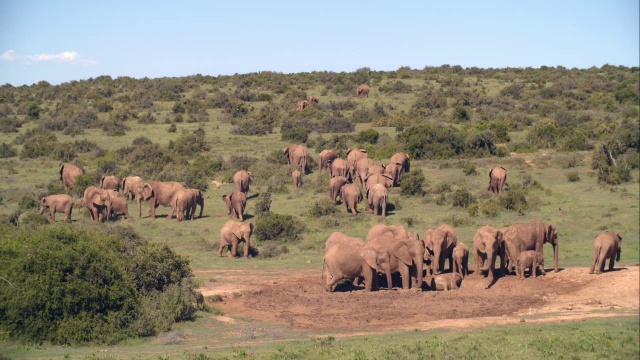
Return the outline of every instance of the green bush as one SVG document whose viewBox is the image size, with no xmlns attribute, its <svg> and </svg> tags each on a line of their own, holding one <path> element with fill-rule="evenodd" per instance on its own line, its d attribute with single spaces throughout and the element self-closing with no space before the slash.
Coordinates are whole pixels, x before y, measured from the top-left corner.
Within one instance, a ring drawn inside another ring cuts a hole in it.
<svg viewBox="0 0 640 360">
<path fill-rule="evenodd" d="M 268 215 L 270 212 L 270 206 L 272 201 L 271 199 L 272 193 L 268 191 L 266 192 L 262 192 L 259 197 L 255 204 L 255 214 L 258 215 Z"/>
<path fill-rule="evenodd" d="M 266 215 L 259 216 L 256 222 L 256 237 L 258 241 L 294 242 L 299 240 L 300 236 L 305 230 L 304 223 L 295 219 L 292 215 L 284 215 L 271 212 Z"/>
<path fill-rule="evenodd" d="M 323 198 L 314 204 L 309 211 L 309 216 L 314 217 L 319 217 L 323 216 L 332 215 L 336 213 L 335 202 L 327 198 Z"/>
<path fill-rule="evenodd" d="M 133 240 L 124 236 L 111 235 L 104 231 L 84 231 L 57 224 L 40 229 L 19 229 L 0 225 L 0 276 L 11 282 L 3 281 L 0 285 L 0 329 L 12 339 L 28 343 L 50 342 L 54 344 L 114 343 L 129 337 L 153 335 L 169 329 L 174 322 L 193 318 L 199 302 L 188 261 L 166 246 L 151 244 L 139 239 Z"/>
<path fill-rule="evenodd" d="M 27 132 L 24 137 L 23 148 L 20 154 L 20 159 L 31 158 L 35 158 L 43 156 L 50 156 L 53 152 L 58 144 L 56 136 L 52 132 L 46 131 L 37 131 L 32 133 Z"/>
<path fill-rule="evenodd" d="M 9 158 L 17 156 L 17 150 L 11 146 L 3 142 L 0 146 L 0 158 Z"/>
<path fill-rule="evenodd" d="M 477 202 L 476 197 L 472 194 L 465 188 L 458 188 L 453 194 L 452 201 L 452 205 L 455 207 L 467 208 L 473 203 Z"/>
<path fill-rule="evenodd" d="M 320 133 L 347 133 L 355 131 L 355 125 L 349 120 L 338 113 L 331 116 L 322 120 L 318 125 L 313 128 Z"/>
<path fill-rule="evenodd" d="M 397 141 L 404 144 L 407 151 L 411 159 L 444 159 L 453 157 L 461 154 L 465 150 L 464 142 L 464 134 L 459 130 L 449 126 L 435 125 L 427 123 L 407 128 L 401 133 L 397 135 Z"/>
<path fill-rule="evenodd" d="M 514 184 L 516 185 L 511 186 L 508 191 L 504 192 L 499 198 L 499 204 L 505 209 L 515 211 L 522 215 L 530 208 L 527 198 L 528 192 L 526 188 L 518 184 Z"/>
<path fill-rule="evenodd" d="M 488 200 L 481 203 L 479 207 L 480 207 L 480 210 L 485 216 L 490 217 L 496 217 L 500 214 L 501 208 L 500 204 L 494 199 L 493 198 Z"/>
<path fill-rule="evenodd" d="M 580 176 L 578 172 L 576 171 L 572 171 L 565 174 L 566 177 L 569 182 L 575 182 L 580 181 Z"/>
<path fill-rule="evenodd" d="M 463 161 L 460 163 L 460 167 L 461 167 L 464 174 L 464 175 L 469 176 L 477 175 L 478 173 L 476 168 L 474 164 L 469 161 Z"/>
<path fill-rule="evenodd" d="M 380 136 L 380 133 L 374 129 L 367 129 L 359 132 L 355 139 L 358 143 L 364 143 L 375 144 L 377 143 Z"/>
<path fill-rule="evenodd" d="M 419 171 L 413 171 L 409 173 L 404 174 L 400 182 L 401 195 L 410 196 L 423 196 L 427 194 L 423 187 L 426 180 L 421 170 Z"/>
<path fill-rule="evenodd" d="M 38 209 L 39 205 L 39 199 L 36 199 L 34 195 L 33 194 L 25 193 L 20 198 L 18 203 L 19 209 L 26 211 L 29 210 L 33 210 Z"/>
<path fill-rule="evenodd" d="M 307 141 L 308 137 L 312 130 L 312 125 L 310 122 L 302 120 L 283 120 L 281 126 L 281 139 L 285 141 L 291 141 L 295 142 L 304 143 Z"/>
</svg>

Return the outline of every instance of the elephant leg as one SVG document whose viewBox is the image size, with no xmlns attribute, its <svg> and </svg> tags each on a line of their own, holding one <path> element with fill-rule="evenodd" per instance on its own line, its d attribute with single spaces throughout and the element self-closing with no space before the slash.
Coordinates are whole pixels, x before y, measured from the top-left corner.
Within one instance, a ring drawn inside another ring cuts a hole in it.
<svg viewBox="0 0 640 360">
<path fill-rule="evenodd" d="M 534 263 L 531 268 L 531 273 L 530 277 L 536 278 L 537 276 L 537 269 L 541 266 L 535 263 Z"/>
<path fill-rule="evenodd" d="M 589 273 L 592 274 L 595 272 L 595 269 L 598 264 L 599 249 L 596 247 L 594 247 L 591 267 Z"/>
<path fill-rule="evenodd" d="M 364 273 L 364 281 L 365 291 L 372 291 L 372 285 L 373 277 L 376 273 L 376 271 L 372 269 L 367 269 Z M 368 265 L 363 265 L 366 266 Z"/>
<path fill-rule="evenodd" d="M 243 256 L 246 258 L 250 257 L 249 256 L 249 249 L 250 247 L 249 242 L 245 242 L 243 249 Z"/>
<path fill-rule="evenodd" d="M 449 256 L 448 261 L 449 259 L 449 270 L 452 272 L 456 272 L 453 269 L 454 259 L 453 261 L 453 256 Z"/>
<path fill-rule="evenodd" d="M 616 254 L 614 253 L 609 259 L 609 266 L 608 270 L 611 271 L 614 269 L 614 265 L 615 259 Z"/>
<path fill-rule="evenodd" d="M 218 253 L 218 256 L 221 257 L 225 246 L 226 246 L 226 243 L 223 243 L 225 242 L 221 240 Z"/>
<path fill-rule="evenodd" d="M 231 258 L 236 258 L 238 245 L 238 241 L 233 241 L 231 245 L 231 251 L 228 253 L 228 257 Z"/>
<path fill-rule="evenodd" d="M 410 274 L 409 267 L 404 264 L 403 265 L 399 267 L 399 270 L 402 281 L 402 285 L 403 289 L 409 289 L 410 287 Z"/>
<path fill-rule="evenodd" d="M 460 273 L 460 275 L 462 270 L 458 264 L 458 260 L 456 259 L 453 263 L 452 272 L 455 273 Z"/>
</svg>

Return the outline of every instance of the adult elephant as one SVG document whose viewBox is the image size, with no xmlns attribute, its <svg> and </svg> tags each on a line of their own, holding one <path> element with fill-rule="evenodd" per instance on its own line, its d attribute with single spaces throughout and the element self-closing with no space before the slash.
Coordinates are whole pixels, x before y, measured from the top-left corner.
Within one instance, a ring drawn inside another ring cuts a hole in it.
<svg viewBox="0 0 640 360">
<path fill-rule="evenodd" d="M 311 105 L 310 104 L 309 101 L 305 100 L 301 100 L 297 102 L 297 104 L 296 111 L 300 111 Z"/>
<path fill-rule="evenodd" d="M 351 179 L 356 179 L 356 164 L 359 159 L 368 157 L 367 149 L 361 149 L 355 148 L 353 149 L 347 149 L 347 163 Z"/>
<path fill-rule="evenodd" d="M 373 247 L 376 252 L 389 253 L 389 268 L 378 267 L 378 271 L 387 275 L 387 280 L 388 288 L 391 289 L 392 285 L 391 273 L 399 272 L 402 280 L 402 285 L 404 289 L 409 289 L 411 285 L 421 290 L 423 279 L 423 261 L 425 248 L 423 240 L 420 240 L 417 234 L 410 234 L 402 226 L 389 226 L 382 224 L 377 224 L 372 227 L 367 234 L 366 242 Z"/>
<path fill-rule="evenodd" d="M 370 90 L 369 86 L 365 85 L 360 85 L 356 90 L 356 96 L 365 96 L 368 98 Z"/>
<path fill-rule="evenodd" d="M 356 181 L 361 187 L 364 187 L 364 179 L 368 177 L 369 173 L 369 169 L 375 165 L 373 160 L 366 157 L 362 157 L 356 161 L 355 167 Z"/>
<path fill-rule="evenodd" d="M 242 192 L 248 194 L 250 188 L 250 184 L 253 179 L 251 173 L 246 170 L 239 170 L 234 174 L 233 179 L 236 191 Z"/>
<path fill-rule="evenodd" d="M 375 184 L 374 186 L 366 190 L 367 204 L 367 209 L 376 216 L 383 215 L 381 216 L 386 217 L 386 210 L 388 199 L 388 191 L 386 187 L 380 184 Z"/>
<path fill-rule="evenodd" d="M 357 205 L 363 200 L 363 196 L 361 191 L 359 187 L 354 184 L 346 184 L 341 187 L 340 192 L 341 196 L 341 200 L 345 213 L 348 213 L 350 208 L 355 217 L 358 213 L 357 209 Z"/>
<path fill-rule="evenodd" d="M 73 203 L 73 198 L 66 194 L 57 194 L 44 197 L 41 199 L 39 211 L 41 215 L 47 209 L 49 209 L 50 213 L 49 219 L 53 222 L 55 222 L 55 213 L 64 213 L 65 215 L 64 220 L 69 221 L 72 213 Z"/>
<path fill-rule="evenodd" d="M 159 205 L 170 207 L 170 210 L 167 219 L 172 219 L 175 209 L 175 205 L 173 198 L 177 192 L 186 189 L 183 185 L 177 182 L 146 181 L 139 189 L 135 197 L 140 197 L 141 200 L 149 201 L 150 207 L 149 216 L 155 220 L 155 210 Z M 201 215 L 203 208 L 201 205 Z"/>
<path fill-rule="evenodd" d="M 399 186 L 400 184 L 400 179 L 402 172 L 403 174 L 402 165 L 399 163 L 390 163 L 386 165 L 384 169 L 384 173 L 393 179 L 393 186 Z"/>
<path fill-rule="evenodd" d="M 101 189 L 95 186 L 90 186 L 85 189 L 83 196 L 83 200 L 81 202 L 80 207 L 88 207 L 92 220 L 100 222 L 102 218 L 102 210 L 107 209 L 107 219 L 109 218 L 111 210 L 111 203 L 106 201 L 110 198 L 109 190 Z"/>
<path fill-rule="evenodd" d="M 225 202 L 228 210 L 228 214 L 241 221 L 244 221 L 244 211 L 246 207 L 247 197 L 245 193 L 236 190 L 236 191 L 226 195 L 223 195 L 222 198 Z"/>
<path fill-rule="evenodd" d="M 390 163 L 397 163 L 401 165 L 402 169 L 402 173 L 409 173 L 410 171 L 410 161 L 409 157 L 406 153 L 400 152 L 398 152 L 393 155 L 390 159 Z"/>
<path fill-rule="evenodd" d="M 590 270 L 590 274 L 596 273 L 597 274 L 601 274 L 604 270 L 606 260 L 609 259 L 609 271 L 612 271 L 614 267 L 614 260 L 620 262 L 621 246 L 622 237 L 620 233 L 609 231 L 605 231 L 605 232 L 597 236 L 594 243 L 593 256 L 592 264 Z"/>
<path fill-rule="evenodd" d="M 176 212 L 176 218 L 178 222 L 185 220 L 185 212 L 186 214 L 186 218 L 193 221 L 197 205 L 201 205 L 201 209 L 200 218 L 202 215 L 202 211 L 204 204 L 204 197 L 202 193 L 199 189 L 191 188 L 189 189 L 178 190 L 173 197 L 174 204 L 173 206 Z"/>
<path fill-rule="evenodd" d="M 493 192 L 493 194 L 499 195 L 503 190 L 506 182 L 507 176 L 506 170 L 502 167 L 496 167 L 491 169 L 489 173 L 489 186 L 487 190 Z"/>
<path fill-rule="evenodd" d="M 100 186 L 102 189 L 109 190 L 117 191 L 117 193 L 120 189 L 120 183 L 117 177 L 115 176 L 109 175 L 111 176 L 102 176 L 100 182 Z"/>
<path fill-rule="evenodd" d="M 228 257 L 235 258 L 236 256 L 239 243 L 244 242 L 243 256 L 248 259 L 249 253 L 249 249 L 251 245 L 250 238 L 255 228 L 254 223 L 246 223 L 230 220 L 221 228 L 220 248 L 219 246 L 218 256 L 222 256 L 222 254 L 224 247 L 228 247 Z"/>
<path fill-rule="evenodd" d="M 336 197 L 340 196 L 342 186 L 343 186 L 348 183 L 348 179 L 346 177 L 342 176 L 337 176 L 332 178 L 331 178 L 329 182 L 329 194 L 330 198 L 334 203 L 336 199 Z"/>
<path fill-rule="evenodd" d="M 74 188 L 75 184 L 76 177 L 84 174 L 84 170 L 79 167 L 75 165 L 69 164 L 62 164 L 59 172 L 60 174 L 60 180 L 65 190 L 72 189 Z"/>
<path fill-rule="evenodd" d="M 319 98 L 316 96 L 312 96 L 314 95 L 310 96 L 308 100 L 309 104 L 314 104 L 312 103 L 318 104 L 319 102 Z"/>
<path fill-rule="evenodd" d="M 130 200 L 134 199 L 138 188 L 144 184 L 144 180 L 138 176 L 129 176 L 131 177 L 126 177 L 122 179 L 120 186 L 121 190 L 122 190 L 122 194 Z M 137 199 L 138 207 L 140 213 L 140 199 Z"/>
<path fill-rule="evenodd" d="M 424 237 L 425 251 L 428 251 L 432 257 L 432 274 L 435 275 L 439 274 L 444 271 L 445 260 L 449 259 L 449 269 L 453 272 L 453 250 L 457 243 L 457 232 L 450 226 L 446 224 L 443 224 L 434 230 L 428 229 L 425 233 Z"/>
<path fill-rule="evenodd" d="M 507 270 L 510 274 L 512 268 L 519 256 L 520 252 L 528 250 L 534 250 L 543 254 L 543 247 L 544 243 L 550 243 L 554 249 L 554 272 L 558 272 L 558 253 L 559 249 L 558 240 L 558 235 L 555 226 L 541 222 L 534 222 L 532 223 L 522 223 L 514 224 L 506 228 L 500 229 L 503 234 L 505 244 L 506 254 L 509 264 Z"/>
<path fill-rule="evenodd" d="M 391 188 L 394 182 L 393 178 L 386 174 L 380 174 L 377 173 L 373 174 L 369 174 L 364 180 L 364 189 L 368 189 L 372 187 L 377 184 L 383 185 L 387 188 Z"/>
<path fill-rule="evenodd" d="M 320 174 L 323 170 L 327 169 L 330 170 L 331 163 L 336 159 L 340 157 L 340 155 L 338 151 L 333 149 L 324 149 L 326 150 L 322 150 L 318 156 L 318 171 Z"/>
<path fill-rule="evenodd" d="M 284 148 L 284 153 L 286 157 L 287 155 L 288 161 L 288 165 L 299 165 L 301 169 L 304 173 L 309 173 L 308 162 L 308 151 L 306 147 L 302 145 L 293 144 Z"/>
<path fill-rule="evenodd" d="M 497 256 L 501 257 L 500 266 L 500 272 L 503 272 L 505 260 L 505 252 L 503 232 L 490 226 L 484 226 L 478 229 L 473 238 L 473 242 L 475 254 L 475 275 L 479 275 L 485 271 L 491 284 L 495 278 L 495 267 Z"/>
<path fill-rule="evenodd" d="M 338 176 L 348 178 L 349 176 L 349 170 L 347 162 L 343 159 L 339 158 L 336 158 L 330 165 L 330 173 L 331 177 L 336 177 Z"/>
<path fill-rule="evenodd" d="M 389 268 L 389 256 L 388 252 L 382 252 L 376 253 L 375 249 L 365 243 L 362 239 L 348 236 L 339 232 L 334 232 L 329 237 L 325 243 L 325 255 L 323 259 L 323 268 L 322 277 L 325 282 L 325 287 L 326 291 L 330 292 L 334 290 L 334 285 L 339 281 L 345 279 L 356 279 L 363 277 L 366 291 L 377 290 L 376 278 L 377 274 L 376 270 L 378 267 Z"/>
</svg>

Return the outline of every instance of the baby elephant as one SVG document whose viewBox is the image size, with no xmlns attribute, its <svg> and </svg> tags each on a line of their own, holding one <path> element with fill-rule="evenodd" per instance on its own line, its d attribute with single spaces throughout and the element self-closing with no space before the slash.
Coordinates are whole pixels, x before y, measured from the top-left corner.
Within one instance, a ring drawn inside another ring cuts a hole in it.
<svg viewBox="0 0 640 360">
<path fill-rule="evenodd" d="M 541 268 L 541 271 L 544 275 L 544 260 L 543 255 L 539 252 L 531 250 L 521 252 L 517 259 L 516 264 L 516 274 L 519 279 L 525 279 L 524 273 L 527 268 L 530 268 L 530 276 L 535 278 L 537 276 L 537 272 L 538 268 Z"/>
<path fill-rule="evenodd" d="M 457 244 L 453 250 L 453 272 L 459 273 L 463 278 L 468 276 L 468 262 L 469 250 L 467 245 L 461 242 Z"/>
<path fill-rule="evenodd" d="M 454 289 L 458 289 L 460 286 L 462 281 L 462 277 L 459 273 L 456 272 L 452 273 L 440 274 L 433 276 L 430 285 L 431 290 L 438 291 L 448 291 Z"/>
<path fill-rule="evenodd" d="M 117 197 L 113 198 L 114 197 L 110 198 L 111 204 L 111 216 L 114 217 L 117 213 L 121 213 L 123 214 L 125 219 L 128 219 L 129 214 L 128 211 L 128 204 L 126 199 L 121 197 Z"/>
<path fill-rule="evenodd" d="M 590 274 L 594 273 L 599 274 L 603 272 L 604 270 L 606 260 L 609 259 L 609 271 L 613 270 L 614 266 L 614 261 L 620 261 L 621 249 L 621 243 L 622 239 L 621 234 L 610 231 L 606 231 L 595 238 L 592 265 L 590 270 Z"/>
</svg>

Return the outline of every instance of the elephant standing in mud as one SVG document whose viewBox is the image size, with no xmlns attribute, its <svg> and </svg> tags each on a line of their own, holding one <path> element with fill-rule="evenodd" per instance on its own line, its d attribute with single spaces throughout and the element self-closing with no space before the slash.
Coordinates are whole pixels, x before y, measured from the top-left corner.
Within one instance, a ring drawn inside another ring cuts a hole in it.
<svg viewBox="0 0 640 360">
<path fill-rule="evenodd" d="M 528 250 L 520 253 L 519 257 L 516 261 L 516 274 L 519 279 L 524 280 L 525 278 L 525 272 L 528 267 L 530 270 L 530 277 L 537 278 L 537 270 L 543 266 L 544 260 L 542 254 L 534 250 Z"/>
<path fill-rule="evenodd" d="M 60 174 L 60 180 L 65 190 L 72 189 L 74 188 L 76 177 L 84 174 L 84 170 L 79 167 L 75 165 L 69 164 L 62 164 L 59 172 Z"/>
<path fill-rule="evenodd" d="M 502 167 L 496 167 L 490 170 L 489 175 L 490 180 L 489 182 L 489 186 L 487 190 L 492 192 L 494 194 L 499 195 L 503 190 L 506 182 L 507 176 L 506 170 Z"/>
<path fill-rule="evenodd" d="M 318 156 L 318 171 L 320 174 L 323 170 L 328 169 L 330 170 L 331 163 L 336 159 L 340 157 L 339 153 L 337 150 L 329 149 L 324 149 L 326 150 L 322 150 Z"/>
<path fill-rule="evenodd" d="M 606 231 L 595 238 L 592 263 L 590 270 L 590 274 L 597 273 L 595 274 L 600 274 L 604 271 L 606 259 L 609 259 L 609 265 L 608 270 L 611 271 L 614 267 L 614 261 L 620 261 L 622 237 L 620 233 L 610 231 Z"/>
<path fill-rule="evenodd" d="M 555 226 L 541 222 L 534 222 L 532 223 L 523 223 L 513 224 L 508 227 L 500 229 L 503 234 L 505 248 L 508 261 L 507 273 L 510 273 L 512 268 L 515 264 L 520 252 L 528 250 L 535 250 L 543 254 L 543 243 L 550 243 L 554 249 L 554 272 L 558 272 L 558 253 L 559 249 L 558 240 L 558 234 Z"/>
<path fill-rule="evenodd" d="M 367 234 L 366 241 L 378 253 L 384 253 L 385 251 L 389 253 L 389 268 L 379 266 L 377 271 L 387 275 L 387 280 L 388 288 L 392 290 L 392 284 L 391 273 L 399 272 L 402 280 L 402 287 L 407 290 L 412 286 L 417 289 L 421 289 L 423 281 L 424 271 L 423 267 L 425 247 L 423 241 L 419 239 L 418 235 L 413 233 L 408 233 L 402 226 L 389 226 L 382 224 L 377 224 L 372 227 Z"/>
<path fill-rule="evenodd" d="M 468 276 L 468 261 L 469 251 L 468 246 L 464 243 L 460 242 L 454 247 L 453 252 L 453 272 L 456 273 L 456 272 L 460 274 L 462 278 Z"/>
<path fill-rule="evenodd" d="M 325 254 L 323 260 L 323 265 L 322 278 L 325 282 L 325 289 L 329 292 L 333 291 L 336 283 L 344 279 L 353 279 L 357 281 L 358 278 L 363 277 L 366 291 L 377 290 L 376 278 L 377 274 L 376 269 L 379 267 L 388 268 L 389 254 L 384 251 L 376 252 L 374 248 L 369 245 L 359 238 L 351 237 L 339 232 L 333 232 L 325 242 Z"/>
<path fill-rule="evenodd" d="M 50 212 L 49 219 L 53 222 L 55 222 L 55 213 L 64 213 L 65 215 L 64 220 L 70 220 L 74 203 L 73 198 L 66 194 L 58 194 L 49 196 L 41 198 L 39 213 L 42 214 L 48 208 Z"/>
<path fill-rule="evenodd" d="M 368 98 L 370 91 L 370 90 L 369 86 L 365 85 L 360 85 L 356 90 L 356 96 L 360 97 L 361 96 L 365 96 Z"/>
<path fill-rule="evenodd" d="M 457 232 L 450 226 L 445 223 L 434 230 L 428 229 L 425 233 L 424 237 L 425 251 L 428 251 L 432 257 L 432 273 L 435 275 L 439 274 L 444 271 L 445 260 L 449 259 L 449 269 L 453 272 L 453 250 L 456 246 L 457 242 Z"/>
<path fill-rule="evenodd" d="M 249 222 L 246 223 L 229 220 L 221 229 L 220 245 L 218 253 L 218 256 L 222 256 L 223 251 L 226 246 L 228 249 L 228 258 L 236 258 L 237 251 L 239 243 L 244 242 L 243 256 L 248 259 L 249 255 L 249 249 L 251 245 L 250 238 L 255 229 L 254 224 Z"/>
<path fill-rule="evenodd" d="M 501 272 L 504 267 L 505 257 L 505 251 L 503 235 L 502 231 L 490 226 L 484 226 L 477 230 L 477 231 L 473 238 L 473 243 L 475 251 L 475 275 L 480 275 L 482 271 L 486 271 L 491 284 L 495 278 L 495 264 L 498 255 L 501 259 L 501 264 L 500 266 Z"/>
</svg>

